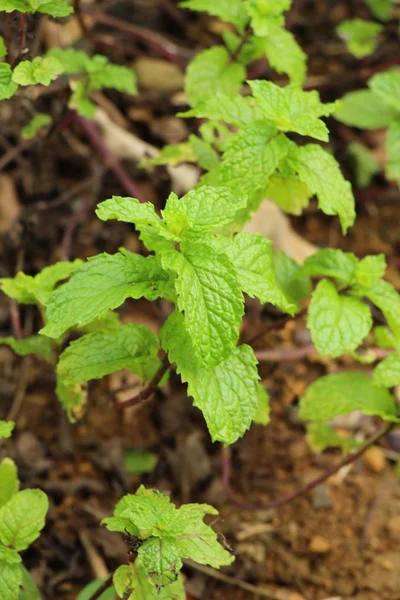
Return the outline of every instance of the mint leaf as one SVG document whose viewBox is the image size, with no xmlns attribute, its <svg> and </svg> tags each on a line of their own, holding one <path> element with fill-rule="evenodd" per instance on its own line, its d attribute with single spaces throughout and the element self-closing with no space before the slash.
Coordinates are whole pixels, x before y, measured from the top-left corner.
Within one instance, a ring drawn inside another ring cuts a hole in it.
<svg viewBox="0 0 400 600">
<path fill-rule="evenodd" d="M 400 111 L 400 71 L 396 69 L 391 69 L 384 72 L 376 74 L 369 80 L 368 84 L 371 90 L 385 102 L 389 106 L 393 108 L 397 111 Z"/>
<path fill-rule="evenodd" d="M 91 59 L 87 53 L 73 48 L 53 48 L 47 52 L 47 56 L 50 56 L 56 59 L 62 66 L 64 73 L 70 75 L 86 72 Z"/>
<path fill-rule="evenodd" d="M 284 88 L 267 81 L 257 80 L 248 82 L 251 88 L 254 97 L 265 117 L 269 121 L 279 130 L 285 132 L 290 131 L 309 136 L 325 141 L 329 140 L 329 132 L 326 126 L 318 117 L 331 115 L 335 109 L 335 104 L 322 104 L 317 91 L 306 92 L 296 87 L 288 86 Z"/>
<path fill-rule="evenodd" d="M 100 331 L 88 334 L 71 343 L 61 355 L 57 368 L 58 376 L 71 385 L 94 379 L 99 379 L 106 375 L 122 369 L 127 369 L 139 375 L 144 380 L 150 380 L 159 367 L 159 361 L 157 357 L 159 346 L 157 337 L 147 328 L 131 322 L 111 332 Z"/>
<path fill-rule="evenodd" d="M 386 177 L 390 180 L 395 180 L 400 186 L 400 118 L 390 124 L 386 141 L 386 150 L 388 162 L 386 163 L 385 168 Z"/>
<path fill-rule="evenodd" d="M 124 250 L 114 255 L 101 254 L 89 259 L 85 264 L 75 270 L 69 282 L 60 287 L 51 295 L 46 304 L 47 325 L 39 332 L 53 338 L 59 338 L 68 328 L 85 326 L 107 310 L 116 308 L 124 302 L 127 297 L 136 298 L 145 297 L 149 299 L 154 299 L 159 296 L 159 291 L 168 278 L 166 274 L 160 268 L 154 256 L 145 257 Z"/>
<path fill-rule="evenodd" d="M 275 2 L 254 0 L 247 0 L 247 8 L 249 15 L 251 18 L 251 25 L 254 31 L 257 36 L 264 36 L 269 35 L 271 28 L 277 25 L 283 25 L 284 21 L 283 12 L 289 10 L 292 0 L 275 0 Z"/>
<path fill-rule="evenodd" d="M 0 100 L 4 100 L 9 98 L 13 96 L 18 87 L 18 86 L 12 79 L 12 71 L 10 65 L 7 63 L 0 63 Z"/>
<path fill-rule="evenodd" d="M 4 458 L 0 463 L 0 479 L 1 483 L 0 492 L 0 507 L 4 506 L 19 490 L 20 483 L 18 477 L 17 472 L 17 468 L 15 462 L 9 458 Z M 0 420 L 0 424 L 2 423 Z"/>
<path fill-rule="evenodd" d="M 234 268 L 228 259 L 223 255 L 219 255 L 216 260 L 215 253 L 209 246 L 196 242 L 192 242 L 183 253 L 171 252 L 162 256 L 162 264 L 165 269 L 176 274 L 174 284 L 177 297 L 177 306 L 184 315 L 185 327 L 192 341 L 194 351 L 204 367 L 211 367 L 230 355 L 234 349 L 238 338 L 241 321 L 244 310 L 243 297 L 238 285 Z"/>
<path fill-rule="evenodd" d="M 255 356 L 250 347 L 245 345 L 236 347 L 233 352 L 228 358 L 212 368 L 206 369 L 198 365 L 194 356 L 192 343 L 185 329 L 183 316 L 176 311 L 169 316 L 161 331 L 162 346 L 168 353 L 170 361 L 177 363 L 177 371 L 181 376 L 183 382 L 188 382 L 188 394 L 194 398 L 194 403 L 203 413 L 213 441 L 217 440 L 227 444 L 234 443 L 250 427 L 252 420 L 256 417 L 259 406 L 259 397 L 258 376 Z"/>
<path fill-rule="evenodd" d="M 353 142 L 348 145 L 347 151 L 352 161 L 352 165 L 354 170 L 357 188 L 366 188 L 371 182 L 373 178 L 380 170 L 379 164 L 373 153 L 365 146 L 357 142 Z"/>
<path fill-rule="evenodd" d="M 57 377 L 56 392 L 57 396 L 64 408 L 71 423 L 73 423 L 80 418 L 81 418 L 86 407 L 87 399 L 87 394 L 85 386 L 81 384 L 70 384 L 69 381 L 65 381 L 59 377 Z"/>
<path fill-rule="evenodd" d="M 272 253 L 272 242 L 261 235 L 242 232 L 229 239 L 216 238 L 213 244 L 217 251 L 225 253 L 235 268 L 238 281 L 241 290 L 251 297 L 257 297 L 261 303 L 272 303 L 283 311 L 292 314 L 296 313 L 296 305 L 288 298 L 279 284 L 274 271 Z"/>
<path fill-rule="evenodd" d="M 100 90 L 104 88 L 110 88 L 133 95 L 137 94 L 136 79 L 134 71 L 130 68 L 110 63 L 107 57 L 100 55 L 96 55 L 87 63 L 86 68 L 89 78 L 89 87 L 90 91 Z"/>
<path fill-rule="evenodd" d="M 321 452 L 327 448 L 341 448 L 343 452 L 347 453 L 360 445 L 357 441 L 350 437 L 344 437 L 340 435 L 330 426 L 321 422 L 311 422 L 307 428 L 307 440 L 312 449 L 317 452 Z"/>
<path fill-rule="evenodd" d="M 242 1 L 243 0 L 219 0 L 216 2 L 213 0 L 186 0 L 180 3 L 181 7 L 189 9 L 193 11 L 206 12 L 213 16 L 217 17 L 221 20 L 225 22 L 234 24 L 239 30 L 243 30 L 248 19 L 246 8 Z"/>
<path fill-rule="evenodd" d="M 22 588 L 20 591 L 19 600 L 42 600 L 42 596 L 33 578 L 27 570 L 23 565 L 21 565 L 22 571 Z M 113 600 L 113 598 L 108 599 Z"/>
<path fill-rule="evenodd" d="M 265 193 L 266 197 L 272 200 L 286 212 L 295 215 L 302 215 L 303 209 L 307 207 L 312 193 L 307 185 L 294 176 L 285 177 L 278 174 L 273 174 L 269 180 Z"/>
<path fill-rule="evenodd" d="M 376 386 L 367 374 L 360 372 L 346 372 L 323 376 L 310 385 L 301 399 L 299 415 L 303 420 L 320 421 L 328 421 L 340 415 L 359 410 L 368 415 L 375 415 L 389 421 L 396 420 L 396 406 L 393 398 L 387 389 Z"/>
<path fill-rule="evenodd" d="M 289 158 L 289 164 L 298 174 L 300 178 L 318 198 L 319 207 L 326 215 L 338 215 L 340 219 L 343 233 L 354 223 L 355 217 L 354 199 L 349 182 L 345 180 L 334 157 L 318 145 L 309 144 L 301 147 L 293 146 Z"/>
<path fill-rule="evenodd" d="M 357 19 L 343 20 L 337 28 L 337 32 L 345 41 L 350 52 L 359 59 L 373 53 L 378 44 L 378 34 L 383 30 L 383 26 L 381 24 L 371 21 L 355 18 Z"/>
<path fill-rule="evenodd" d="M 300 271 L 301 274 L 312 276 L 322 276 L 331 277 L 348 285 L 352 282 L 359 267 L 359 261 L 353 253 L 348 253 L 338 249 L 327 248 L 319 250 L 305 260 L 303 266 Z"/>
<path fill-rule="evenodd" d="M 203 119 L 207 119 L 220 121 L 234 125 L 238 127 L 244 126 L 250 124 L 254 118 L 255 111 L 253 106 L 254 102 L 251 98 L 238 95 L 228 95 L 220 93 L 216 94 L 205 99 L 205 101 L 197 105 L 190 110 L 184 113 L 178 113 L 178 116 L 188 118 L 195 117 Z"/>
<path fill-rule="evenodd" d="M 367 288 L 360 288 L 353 292 L 360 296 L 365 296 L 370 300 L 381 310 L 385 317 L 388 324 L 395 334 L 396 338 L 400 338 L 400 296 L 396 289 L 388 282 L 381 280 L 376 283 L 372 286 Z"/>
<path fill-rule="evenodd" d="M 394 6 L 394 0 L 364 0 L 369 7 L 374 16 L 383 21 L 386 21 L 390 19 Z"/>
<path fill-rule="evenodd" d="M 127 448 L 124 452 L 123 460 L 126 471 L 130 474 L 137 475 L 141 475 L 151 473 L 154 469 L 157 464 L 158 460 L 158 456 L 151 452 L 142 451 L 136 450 L 132 448 Z"/>
<path fill-rule="evenodd" d="M 303 300 L 309 297 L 312 291 L 312 284 L 309 277 L 301 274 L 302 268 L 298 263 L 284 252 L 282 251 L 275 251 L 273 254 L 273 264 L 276 277 L 287 298 L 296 305 Z"/>
<path fill-rule="evenodd" d="M 33 118 L 28 125 L 25 126 L 22 130 L 22 139 L 31 139 L 35 137 L 41 130 L 51 124 L 52 120 L 49 114 L 42 113 L 37 113 Z"/>
<path fill-rule="evenodd" d="M 297 42 L 293 34 L 278 24 L 271 24 L 267 35 L 261 39 L 257 40 L 260 46 L 263 50 L 272 68 L 279 73 L 284 73 L 288 75 L 291 82 L 300 84 L 305 80 L 306 70 L 307 56 Z"/>
<path fill-rule="evenodd" d="M 152 166 L 165 165 L 175 166 L 183 162 L 197 162 L 197 157 L 194 151 L 191 143 L 185 142 L 181 143 L 168 145 L 161 149 L 158 155 L 153 158 L 142 160 L 139 166 L 143 168 Z"/>
<path fill-rule="evenodd" d="M 386 387 L 392 387 L 396 386 L 400 384 L 400 354 L 396 353 L 397 354 L 391 354 L 381 361 L 375 369 L 373 375 L 373 380 L 376 385 Z"/>
<path fill-rule="evenodd" d="M 47 86 L 59 75 L 63 72 L 63 69 L 61 63 L 53 57 L 48 56 L 46 57 L 37 57 L 30 61 L 21 61 L 15 68 L 12 77 L 13 82 L 23 86 L 41 84 Z"/>
<path fill-rule="evenodd" d="M 270 420 L 270 407 L 269 402 L 270 398 L 268 393 L 261 382 L 260 382 L 258 386 L 258 405 L 256 414 L 254 418 L 254 423 L 266 426 Z"/>
<path fill-rule="evenodd" d="M 307 324 L 310 330 L 312 339 L 319 354 L 334 357 L 338 357 L 356 349 L 368 334 L 372 326 L 372 320 L 369 308 L 358 299 L 339 295 L 331 281 L 323 280 L 318 285 L 313 293 L 311 302 L 309 307 Z"/>
<path fill-rule="evenodd" d="M 90 582 L 83 590 L 82 589 L 75 600 L 91 600 L 94 593 L 98 591 L 101 586 L 107 578 L 108 577 L 97 579 Z M 112 585 L 104 591 L 100 596 L 98 600 L 115 600 L 116 596 L 116 588 Z M 120 567 L 116 570 L 119 571 Z"/>
<path fill-rule="evenodd" d="M 4 58 L 7 54 L 7 49 L 4 40 L 3 36 L 0 36 L 0 58 Z"/>
<path fill-rule="evenodd" d="M 48 508 L 48 500 L 46 495 L 41 490 L 33 489 L 27 489 L 14 494 L 5 505 L 0 508 L 0 540 L 5 546 L 10 546 L 19 551 L 26 549 L 39 535 L 45 524 L 45 518 Z"/>
<path fill-rule="evenodd" d="M 376 343 L 380 348 L 386 348 L 390 349 L 394 348 L 398 348 L 400 342 L 396 340 L 395 336 L 393 334 L 388 327 L 384 326 L 376 326 L 373 331 L 375 337 Z"/>
<path fill-rule="evenodd" d="M 358 285 L 369 287 L 379 282 L 379 281 L 383 276 L 386 270 L 386 261 L 384 255 L 380 254 L 381 255 L 368 256 L 360 261 L 355 272 L 355 280 Z"/>
<path fill-rule="evenodd" d="M 218 167 L 220 160 L 218 154 L 215 150 L 210 143 L 197 136 L 193 134 L 189 136 L 189 140 L 196 155 L 197 162 L 201 168 L 207 170 L 211 170 Z"/>
<path fill-rule="evenodd" d="M 19 355 L 23 356 L 33 354 L 40 356 L 47 360 L 51 359 L 52 350 L 51 345 L 51 341 L 39 335 L 35 335 L 20 340 L 10 337 L 0 338 L 0 345 L 4 344 L 10 347 Z"/>
<path fill-rule="evenodd" d="M 13 421 L 8 421 L 0 420 L 0 439 L 6 439 L 10 437 L 15 426 L 15 422 Z"/>
<path fill-rule="evenodd" d="M 119 597 L 125 600 L 186 600 L 186 595 L 182 577 L 180 574 L 176 581 L 160 588 L 155 586 L 149 581 L 146 573 L 143 569 L 139 569 L 136 564 L 121 565 L 115 572 L 113 578 L 114 585 Z M 128 590 L 131 590 L 131 594 L 127 596 Z"/>
<path fill-rule="evenodd" d="M 244 66 L 230 61 L 230 57 L 228 52 L 223 46 L 215 46 L 200 53 L 193 59 L 187 68 L 185 82 L 185 92 L 191 105 L 195 105 L 218 93 L 233 95 L 238 92 L 245 78 L 245 70 Z"/>
<path fill-rule="evenodd" d="M 347 125 L 370 130 L 387 127 L 398 114 L 394 108 L 372 90 L 364 89 L 348 93 L 341 99 L 334 115 L 336 119 Z"/>
<path fill-rule="evenodd" d="M 0 597 L 5 600 L 18 600 L 19 596 L 19 591 L 22 580 L 21 559 L 17 552 L 13 549 L 5 548 L 0 546 Z"/>
</svg>

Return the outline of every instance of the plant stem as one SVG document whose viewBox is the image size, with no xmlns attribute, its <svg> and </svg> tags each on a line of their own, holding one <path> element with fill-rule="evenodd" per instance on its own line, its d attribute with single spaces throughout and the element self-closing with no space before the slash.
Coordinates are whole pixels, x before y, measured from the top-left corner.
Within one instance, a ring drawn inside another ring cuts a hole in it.
<svg viewBox="0 0 400 600">
<path fill-rule="evenodd" d="M 112 586 L 113 574 L 112 572 L 103 583 L 88 599 L 89 600 L 98 600 L 101 596 L 105 590 Z"/>
<path fill-rule="evenodd" d="M 317 487 L 345 466 L 353 463 L 359 459 L 364 453 L 369 448 L 385 436 L 393 428 L 394 423 L 386 424 L 366 441 L 363 446 L 353 453 L 345 457 L 338 463 L 327 470 L 315 479 L 291 493 L 261 505 L 253 505 L 243 502 L 232 488 L 230 483 L 231 473 L 231 448 L 227 447 L 223 449 L 223 464 L 222 481 L 225 492 L 227 496 L 234 504 L 240 508 L 250 510 L 267 510 L 279 507 L 286 504 L 307 493 Z"/>
<path fill-rule="evenodd" d="M 6 15 L 6 28 L 4 40 L 7 52 L 5 59 L 10 65 L 11 61 L 11 56 L 12 34 L 12 25 L 15 13 L 16 12 L 12 12 Z"/>
<path fill-rule="evenodd" d="M 232 54 L 231 53 L 230 62 L 232 63 L 237 61 L 244 46 L 251 36 L 252 32 L 252 28 L 248 27 L 243 34 L 242 38 L 239 44 Z"/>
<path fill-rule="evenodd" d="M 91 29 L 87 26 L 84 18 L 81 4 L 81 0 L 74 0 L 73 5 L 74 10 L 74 14 L 77 20 L 84 38 L 85 37 L 90 41 L 94 43 L 96 42 L 96 38 Z"/>
<path fill-rule="evenodd" d="M 27 13 L 21 13 L 18 28 L 18 47 L 16 56 L 14 60 L 14 64 L 16 62 L 21 55 L 23 51 L 23 49 L 25 42 L 26 29 L 27 19 Z"/>
<path fill-rule="evenodd" d="M 271 323 L 259 332 L 253 336 L 249 339 L 244 342 L 252 346 L 254 342 L 265 335 L 271 331 L 275 330 L 279 330 L 283 328 L 288 322 L 293 320 L 295 321 L 299 319 L 306 314 L 308 308 L 303 308 L 300 312 L 293 316 L 288 316 L 278 320 L 278 321 Z"/>
<path fill-rule="evenodd" d="M 156 391 L 158 385 L 163 377 L 170 367 L 170 364 L 166 355 L 165 355 L 162 361 L 162 364 L 152 379 L 148 384 L 142 391 L 132 398 L 126 401 L 122 402 L 117 402 L 115 405 L 117 408 L 124 409 L 128 407 L 140 404 L 146 401 L 151 398 Z"/>
</svg>

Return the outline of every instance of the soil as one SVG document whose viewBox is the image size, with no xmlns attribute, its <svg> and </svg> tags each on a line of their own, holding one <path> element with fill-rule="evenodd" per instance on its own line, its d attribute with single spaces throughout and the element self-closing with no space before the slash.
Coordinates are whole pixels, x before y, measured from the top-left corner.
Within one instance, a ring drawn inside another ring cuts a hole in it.
<svg viewBox="0 0 400 600">
<path fill-rule="evenodd" d="M 50 510 L 46 527 L 40 539 L 24 554 L 24 560 L 47 600 L 73 600 L 86 583 L 105 574 L 127 560 L 127 548 L 121 538 L 98 525 L 124 493 L 133 492 L 141 483 L 169 493 L 176 502 L 209 502 L 221 511 L 215 527 L 237 556 L 234 565 L 224 570 L 225 582 L 189 565 L 184 569 L 189 598 L 201 600 L 237 600 L 266 597 L 282 600 L 398 600 L 400 596 L 400 485 L 395 468 L 400 446 L 396 432 L 349 468 L 342 470 L 312 492 L 276 510 L 262 509 L 262 504 L 288 493 L 316 477 L 341 458 L 339 452 L 314 453 L 307 443 L 303 426 L 296 416 L 297 401 L 308 384 L 320 375 L 353 365 L 352 359 L 337 361 L 309 358 L 291 362 L 262 363 L 260 373 L 271 396 L 272 416 L 268 427 L 254 426 L 225 456 L 220 444 L 212 444 L 199 411 L 193 408 L 176 376 L 143 407 L 118 412 L 113 406 L 113 399 L 134 395 L 137 382 L 129 373 L 120 373 L 89 385 L 89 407 L 82 419 L 72 426 L 67 420 L 54 394 L 54 375 L 36 358 L 18 358 L 6 347 L 0 346 L 0 418 L 16 413 L 16 434 L 0 445 L 0 457 L 9 456 L 17 462 L 23 487 L 41 487 L 50 497 Z M 101 155 L 95 153 L 77 118 L 65 119 L 66 89 L 58 88 L 51 94 L 38 97 L 34 107 L 51 111 L 57 125 L 44 140 L 20 148 L 3 164 L 19 143 L 19 132 L 33 107 L 26 98 L 0 104 L 1 133 L 0 276 L 13 276 L 18 269 L 32 274 L 61 258 L 87 257 L 103 251 L 114 252 L 122 245 L 134 251 L 142 248 L 129 225 L 97 220 L 92 208 L 111 194 L 126 195 L 124 187 Z M 139 96 L 132 98 L 115 93 L 102 94 L 99 101 L 126 129 L 156 146 L 182 141 L 197 125 L 173 117 L 183 104 L 182 68 L 128 35 L 97 23 L 95 44 L 81 37 L 77 27 L 70 24 L 62 32 L 80 47 L 94 49 L 142 71 Z M 360 63 L 349 54 L 333 29 L 342 18 L 369 15 L 363 1 L 298 0 L 289 18 L 291 28 L 310 57 L 308 85 L 319 89 L 325 102 L 338 98 L 346 91 L 360 87 L 373 70 L 383 70 L 393 60 L 398 22 L 387 23 L 379 50 Z M 358 220 L 346 239 L 341 235 L 338 220 L 321 214 L 314 203 L 292 224 L 303 237 L 322 247 L 327 245 L 355 252 L 359 256 L 384 251 L 389 263 L 388 279 L 399 286 L 400 222 L 398 218 L 399 191 L 378 174 L 367 189 L 356 190 Z M 222 26 L 214 20 L 177 10 L 177 3 L 169 0 L 123 0 L 96 3 L 96 9 L 164 36 L 179 46 L 178 63 L 184 65 L 194 52 L 216 42 Z M 129 160 L 122 167 L 146 197 L 160 207 L 172 187 L 166 171 L 160 167 L 150 174 Z M 369 144 L 378 154 L 383 152 L 382 136 L 346 128 L 331 120 L 332 147 L 352 182 L 355 175 L 345 153 L 349 139 Z M 304 321 L 300 319 L 257 339 L 256 349 L 291 348 L 309 343 Z M 120 311 L 124 322 L 136 321 L 157 330 L 163 318 L 164 304 L 128 301 Z M 280 317 L 275 310 L 249 301 L 242 335 L 246 340 Z M 131 448 L 154 452 L 159 459 L 152 473 L 142 476 L 128 474 L 123 453 Z M 51 29 L 38 29 L 38 18 L 30 21 L 27 41 L 39 47 L 51 43 Z M 378 426 L 371 417 L 339 425 L 364 438 Z M 25 335 L 37 330 L 41 320 L 32 307 L 21 307 L 20 317 Z M 12 335 L 9 300 L 0 296 L 0 335 Z M 258 76 L 283 81 L 262 62 L 254 66 Z M 226 460 L 232 461 L 231 490 L 222 476 Z M 256 587 L 251 591 L 242 587 L 246 582 Z M 250 505 L 241 509 L 234 500 Z"/>
</svg>

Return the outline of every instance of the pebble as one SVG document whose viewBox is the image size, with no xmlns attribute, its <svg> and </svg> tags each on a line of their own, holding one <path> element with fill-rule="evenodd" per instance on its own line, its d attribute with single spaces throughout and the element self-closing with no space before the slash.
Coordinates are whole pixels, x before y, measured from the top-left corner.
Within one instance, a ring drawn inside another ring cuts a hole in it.
<svg viewBox="0 0 400 600">
<path fill-rule="evenodd" d="M 328 553 L 331 549 L 331 543 L 327 539 L 320 535 L 316 535 L 311 538 L 309 545 L 309 550 L 314 553 L 319 554 L 324 554 Z"/>
<path fill-rule="evenodd" d="M 314 508 L 318 509 L 331 508 L 333 505 L 333 501 L 331 492 L 329 486 L 325 484 L 322 484 L 313 490 L 312 497 L 312 503 Z"/>
<path fill-rule="evenodd" d="M 366 465 L 372 470 L 377 473 L 382 472 L 386 467 L 386 461 L 385 456 L 383 451 L 380 447 L 374 446 L 367 449 L 363 455 L 363 460 Z"/>
</svg>

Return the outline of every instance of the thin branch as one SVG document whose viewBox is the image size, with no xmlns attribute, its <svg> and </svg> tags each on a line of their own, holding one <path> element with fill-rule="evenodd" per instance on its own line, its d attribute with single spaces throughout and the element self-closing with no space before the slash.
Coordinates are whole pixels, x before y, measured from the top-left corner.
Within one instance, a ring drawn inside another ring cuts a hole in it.
<svg viewBox="0 0 400 600">
<path fill-rule="evenodd" d="M 87 26 L 85 21 L 81 4 L 81 0 L 74 0 L 73 5 L 74 10 L 74 14 L 77 20 L 81 30 L 83 36 L 93 43 L 96 43 L 96 37 L 93 33 L 91 29 Z"/>
<path fill-rule="evenodd" d="M 24 401 L 26 393 L 26 389 L 28 384 L 29 373 L 30 367 L 30 356 L 24 356 L 21 363 L 19 372 L 18 377 L 18 381 L 16 390 L 12 404 L 7 415 L 6 420 L 15 420 L 18 415 Z"/>
<path fill-rule="evenodd" d="M 113 579 L 113 573 L 111 573 L 103 583 L 88 599 L 89 600 L 97 600 L 100 598 L 104 591 L 111 587 Z"/>
<path fill-rule="evenodd" d="M 35 138 L 24 140 L 12 147 L 0 158 L 0 171 L 2 171 L 11 161 L 15 159 L 27 149 L 34 145 L 38 141 L 38 137 Z"/>
<path fill-rule="evenodd" d="M 286 324 L 290 321 L 294 321 L 298 320 L 306 314 L 308 308 L 303 308 L 300 312 L 293 316 L 288 316 L 278 320 L 275 322 L 271 323 L 264 328 L 245 342 L 250 345 L 253 345 L 254 342 L 262 337 L 271 331 L 283 329 Z"/>
<path fill-rule="evenodd" d="M 128 407 L 144 403 L 152 397 L 156 391 L 159 384 L 162 379 L 170 367 L 170 364 L 168 360 L 167 356 L 164 356 L 162 364 L 157 372 L 152 379 L 148 384 L 145 389 L 132 398 L 126 401 L 122 402 L 117 402 L 115 405 L 117 408 L 124 409 Z"/>
<path fill-rule="evenodd" d="M 11 54 L 12 38 L 12 26 L 15 13 L 16 12 L 12 12 L 6 15 L 6 28 L 4 40 L 7 52 L 6 55 L 5 59 L 10 65 L 12 58 Z"/>
<path fill-rule="evenodd" d="M 14 63 L 18 60 L 21 55 L 22 54 L 25 43 L 25 39 L 27 22 L 27 13 L 21 13 L 20 18 L 18 26 L 18 44 L 17 53 L 14 60 Z"/>
<path fill-rule="evenodd" d="M 230 58 L 230 62 L 232 63 L 237 61 L 246 43 L 252 35 L 252 31 L 251 27 L 248 27 L 245 31 L 237 47 L 232 53 Z"/>
<path fill-rule="evenodd" d="M 287 495 L 278 498 L 264 504 L 257 505 L 253 505 L 243 502 L 232 488 L 230 483 L 232 466 L 231 461 L 231 448 L 227 447 L 223 449 L 222 478 L 223 487 L 227 496 L 234 504 L 240 508 L 250 510 L 268 510 L 282 506 L 309 492 L 320 485 L 347 465 L 354 463 L 363 455 L 366 450 L 376 443 L 388 433 L 393 428 L 394 423 L 385 424 L 385 425 L 366 441 L 363 446 L 353 453 L 345 457 L 338 463 L 327 470 L 315 479 Z"/>
</svg>

